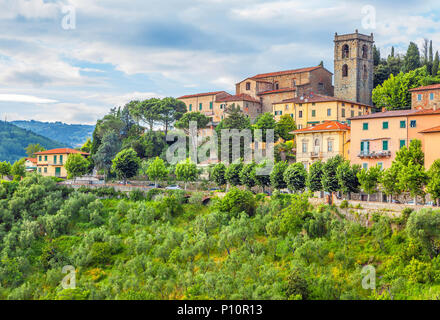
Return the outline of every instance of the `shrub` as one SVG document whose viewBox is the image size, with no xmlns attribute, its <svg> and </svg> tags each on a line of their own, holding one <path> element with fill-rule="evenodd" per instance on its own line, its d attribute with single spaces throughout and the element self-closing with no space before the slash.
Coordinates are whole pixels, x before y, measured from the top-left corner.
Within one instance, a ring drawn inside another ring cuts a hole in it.
<svg viewBox="0 0 440 320">
<path fill-rule="evenodd" d="M 256 207 L 256 202 L 252 192 L 245 190 L 241 190 L 237 188 L 232 188 L 225 196 L 220 203 L 220 210 L 224 212 L 228 213 L 232 216 L 236 217 L 242 212 L 246 212 L 250 216 L 254 215 Z"/>
</svg>

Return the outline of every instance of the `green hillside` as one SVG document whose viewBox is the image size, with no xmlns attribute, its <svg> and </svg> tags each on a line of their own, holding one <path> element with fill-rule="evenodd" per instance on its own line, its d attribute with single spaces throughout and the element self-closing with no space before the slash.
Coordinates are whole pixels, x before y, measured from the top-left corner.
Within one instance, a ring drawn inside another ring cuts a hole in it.
<svg viewBox="0 0 440 320">
<path fill-rule="evenodd" d="M 47 149 L 51 149 L 66 146 L 61 143 L 52 140 L 25 129 L 20 128 L 10 123 L 4 122 L 0 122 L 0 161 L 8 161 L 12 163 L 27 155 L 25 149 L 29 144 L 39 144 Z"/>
<path fill-rule="evenodd" d="M 33 120 L 29 121 L 12 121 L 13 124 L 21 128 L 26 129 L 43 136 L 53 140 L 58 141 L 64 144 L 69 147 L 75 148 L 82 146 L 86 142 L 87 138 L 91 138 L 94 129 L 93 125 L 68 124 L 60 122 L 43 122 Z"/>
</svg>

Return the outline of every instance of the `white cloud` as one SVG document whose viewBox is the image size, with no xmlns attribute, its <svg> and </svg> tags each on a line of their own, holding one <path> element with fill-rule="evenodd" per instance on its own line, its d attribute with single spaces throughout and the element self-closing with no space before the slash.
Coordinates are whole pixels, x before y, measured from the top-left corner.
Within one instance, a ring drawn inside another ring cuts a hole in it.
<svg viewBox="0 0 440 320">
<path fill-rule="evenodd" d="M 33 103 L 37 104 L 50 103 L 55 103 L 58 101 L 56 100 L 40 98 L 33 96 L 28 95 L 8 94 L 0 94 L 0 101 L 3 102 L 12 102 Z"/>
</svg>

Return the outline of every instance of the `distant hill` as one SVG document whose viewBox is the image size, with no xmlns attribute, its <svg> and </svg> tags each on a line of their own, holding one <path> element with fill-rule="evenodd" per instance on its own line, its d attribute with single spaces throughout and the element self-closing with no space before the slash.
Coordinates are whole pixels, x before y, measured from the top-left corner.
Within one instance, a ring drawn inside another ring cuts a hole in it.
<svg viewBox="0 0 440 320">
<path fill-rule="evenodd" d="M 30 144 L 39 144 L 48 149 L 63 147 L 66 147 L 62 143 L 54 141 L 45 137 L 28 130 L 26 130 L 7 122 L 0 122 L 0 161 L 8 161 L 12 163 L 21 158 L 26 157 L 26 153 L 25 148 Z"/>
<path fill-rule="evenodd" d="M 83 145 L 89 137 L 91 138 L 94 130 L 94 126 L 90 125 L 68 124 L 60 122 L 41 122 L 32 120 L 30 121 L 12 121 L 13 124 L 21 128 L 26 129 L 43 136 L 53 140 L 58 141 L 64 144 L 69 147 L 75 148 Z"/>
</svg>

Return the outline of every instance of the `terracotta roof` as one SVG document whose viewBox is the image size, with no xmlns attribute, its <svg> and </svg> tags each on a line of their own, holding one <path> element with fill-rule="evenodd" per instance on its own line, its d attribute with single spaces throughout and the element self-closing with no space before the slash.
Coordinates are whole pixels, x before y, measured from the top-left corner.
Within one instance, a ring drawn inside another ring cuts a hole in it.
<svg viewBox="0 0 440 320">
<path fill-rule="evenodd" d="M 271 94 L 275 93 L 279 93 L 292 91 L 296 91 L 296 88 L 282 88 L 284 89 L 272 90 L 266 91 L 258 93 L 257 95 Z"/>
<path fill-rule="evenodd" d="M 278 76 L 283 75 L 299 73 L 305 72 L 309 72 L 323 67 L 319 66 L 315 66 L 317 67 L 310 67 L 297 69 L 282 71 L 267 73 L 259 74 L 255 76 L 251 77 L 254 79 L 270 77 Z"/>
<path fill-rule="evenodd" d="M 41 155 L 60 154 L 74 154 L 78 153 L 84 155 L 89 155 L 89 153 L 82 152 L 75 149 L 67 148 L 59 148 L 57 149 L 48 150 L 44 151 L 35 153 L 35 155 Z"/>
<path fill-rule="evenodd" d="M 384 118 L 394 117 L 411 116 L 418 116 L 429 115 L 440 114 L 440 110 L 426 109 L 421 110 L 415 109 L 409 109 L 405 110 L 394 110 L 390 111 L 380 112 L 350 118 L 347 120 L 358 120 L 365 119 Z"/>
<path fill-rule="evenodd" d="M 409 90 L 410 92 L 417 91 L 432 90 L 436 89 L 440 89 L 440 84 L 432 84 L 434 85 L 423 86 L 415 88 Z"/>
<path fill-rule="evenodd" d="M 216 102 L 221 102 L 238 101 L 248 101 L 253 102 L 260 103 L 260 101 L 247 94 L 238 94 L 240 95 L 235 95 L 229 96 L 222 98 L 216 100 Z"/>
<path fill-rule="evenodd" d="M 26 158 L 26 160 L 32 162 L 33 163 L 37 163 L 37 158 Z"/>
<path fill-rule="evenodd" d="M 421 133 L 433 133 L 440 132 L 440 126 L 436 126 L 436 127 L 431 128 L 418 132 Z"/>
<path fill-rule="evenodd" d="M 293 133 L 305 133 L 309 132 L 326 131 L 346 131 L 351 130 L 349 126 L 336 121 L 325 121 L 324 123 L 311 127 L 309 127 L 297 130 L 292 132 Z"/>
<path fill-rule="evenodd" d="M 225 93 L 229 95 L 230 94 L 224 91 L 216 91 L 216 92 L 198 93 L 199 94 L 186 95 L 182 96 L 176 99 L 181 99 L 197 97 L 207 96 L 216 95 L 221 93 Z"/>
<path fill-rule="evenodd" d="M 357 102 L 343 99 L 331 96 L 324 95 L 318 94 L 311 94 L 313 95 L 304 96 L 304 100 L 299 97 L 284 100 L 280 102 L 272 103 L 274 104 L 295 103 L 299 104 L 303 103 L 329 102 L 337 101 L 339 102 L 343 102 L 349 104 L 354 104 L 368 107 L 372 107 L 372 106 Z"/>
</svg>

